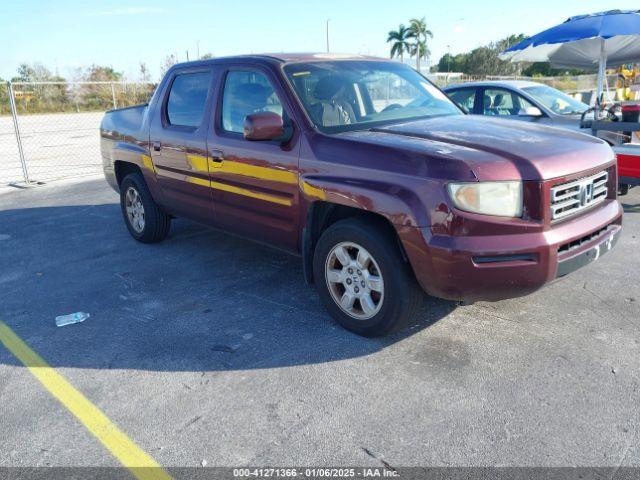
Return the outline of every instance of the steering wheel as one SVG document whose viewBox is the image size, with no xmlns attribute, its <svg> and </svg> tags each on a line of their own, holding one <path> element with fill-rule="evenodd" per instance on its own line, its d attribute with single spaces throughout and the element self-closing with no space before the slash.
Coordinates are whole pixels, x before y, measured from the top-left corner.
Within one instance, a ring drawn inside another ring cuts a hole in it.
<svg viewBox="0 0 640 480">
<path fill-rule="evenodd" d="M 617 111 L 622 109 L 621 104 L 613 104 L 610 108 L 601 110 L 605 115 L 606 118 L 612 122 L 616 122 L 620 120 L 620 118 L 617 114 Z M 591 107 L 582 113 L 580 123 L 580 128 L 591 128 L 591 126 L 593 121 L 591 120 L 586 121 L 585 119 L 586 115 L 592 112 L 595 112 L 596 108 L 595 107 Z"/>
<path fill-rule="evenodd" d="M 384 112 L 398 109 L 403 107 L 402 105 L 397 103 L 393 103 L 385 107 L 381 112 L 381 113 Z"/>
<path fill-rule="evenodd" d="M 614 122 L 616 122 L 620 120 L 620 118 L 617 114 L 618 110 L 620 113 L 622 109 L 622 105 L 618 103 L 616 103 L 609 108 L 605 110 L 606 113 L 606 117 L 610 120 Z"/>
<path fill-rule="evenodd" d="M 580 121 L 580 128 L 586 129 L 591 128 L 593 121 L 594 120 L 590 120 L 586 121 L 585 118 L 589 113 L 595 112 L 595 107 L 590 107 L 582 113 Z"/>
</svg>

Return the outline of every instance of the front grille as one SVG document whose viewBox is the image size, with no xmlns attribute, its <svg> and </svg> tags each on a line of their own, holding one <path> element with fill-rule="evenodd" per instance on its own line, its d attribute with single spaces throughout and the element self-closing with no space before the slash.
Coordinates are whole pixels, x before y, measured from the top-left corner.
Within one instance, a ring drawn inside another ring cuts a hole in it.
<svg viewBox="0 0 640 480">
<path fill-rule="evenodd" d="M 607 185 L 608 177 L 607 171 L 604 171 L 591 176 L 555 186 L 551 188 L 551 220 L 557 220 L 572 215 L 599 203 L 607 197 L 608 191 Z"/>
</svg>

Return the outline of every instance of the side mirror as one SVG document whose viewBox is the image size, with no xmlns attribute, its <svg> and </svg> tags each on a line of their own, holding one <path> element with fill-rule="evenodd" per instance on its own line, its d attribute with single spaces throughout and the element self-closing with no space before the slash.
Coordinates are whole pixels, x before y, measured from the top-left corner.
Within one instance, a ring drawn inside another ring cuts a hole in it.
<svg viewBox="0 0 640 480">
<path fill-rule="evenodd" d="M 538 107 L 532 106 L 521 109 L 518 113 L 518 116 L 540 117 L 544 116 L 542 112 Z"/>
<path fill-rule="evenodd" d="M 275 113 L 271 112 L 261 112 L 246 116 L 244 120 L 244 138 L 251 141 L 261 141 L 278 139 L 284 136 L 284 125 L 283 118 Z"/>
</svg>

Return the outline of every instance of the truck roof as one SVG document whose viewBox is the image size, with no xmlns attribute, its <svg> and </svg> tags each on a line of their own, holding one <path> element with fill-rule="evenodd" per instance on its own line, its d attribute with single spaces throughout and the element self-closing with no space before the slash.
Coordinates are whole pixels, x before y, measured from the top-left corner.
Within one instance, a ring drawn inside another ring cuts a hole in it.
<svg viewBox="0 0 640 480">
<path fill-rule="evenodd" d="M 264 53 L 262 54 L 255 54 L 228 56 L 187 62 L 182 62 L 175 65 L 181 67 L 202 65 L 214 63 L 225 63 L 232 62 L 236 60 L 253 60 L 261 62 L 267 62 L 284 64 L 295 63 L 303 63 L 324 61 L 331 60 L 362 60 L 385 61 L 394 61 L 385 58 L 370 56 L 351 54 L 323 53 Z"/>
</svg>

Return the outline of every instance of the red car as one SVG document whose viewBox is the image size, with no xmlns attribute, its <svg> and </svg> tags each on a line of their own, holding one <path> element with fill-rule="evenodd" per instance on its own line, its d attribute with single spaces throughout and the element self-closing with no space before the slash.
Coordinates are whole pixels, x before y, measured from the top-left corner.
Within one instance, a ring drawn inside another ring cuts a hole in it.
<svg viewBox="0 0 640 480">
<path fill-rule="evenodd" d="M 640 145 L 632 144 L 628 144 L 615 147 L 615 151 L 618 160 L 619 178 L 620 194 L 626 194 L 631 186 L 640 186 Z"/>
<path fill-rule="evenodd" d="M 424 293 L 453 300 L 496 300 L 524 295 L 594 260 L 612 248 L 621 232 L 622 211 L 616 197 L 617 174 L 614 153 L 605 142 L 587 135 L 540 126 L 465 115 L 449 98 L 412 68 L 392 61 L 360 57 L 318 55 L 257 55 L 215 59 L 176 65 L 167 73 L 148 105 L 107 112 L 101 126 L 101 144 L 106 180 L 120 193 L 123 216 L 132 237 L 142 242 L 158 242 L 167 236 L 172 217 L 184 217 L 258 240 L 301 256 L 306 280 L 315 284 L 323 302 L 336 321 L 351 330 L 366 336 L 383 335 L 401 327 L 415 315 Z"/>
</svg>

